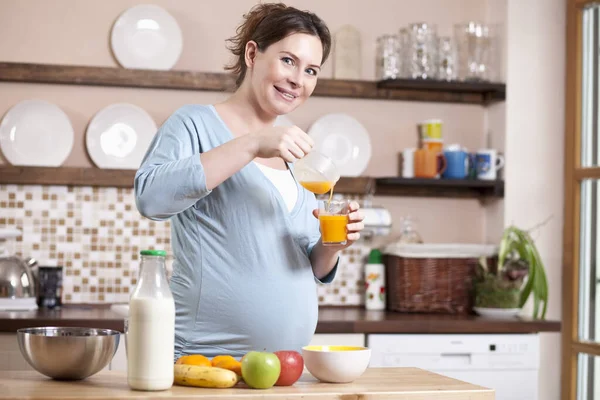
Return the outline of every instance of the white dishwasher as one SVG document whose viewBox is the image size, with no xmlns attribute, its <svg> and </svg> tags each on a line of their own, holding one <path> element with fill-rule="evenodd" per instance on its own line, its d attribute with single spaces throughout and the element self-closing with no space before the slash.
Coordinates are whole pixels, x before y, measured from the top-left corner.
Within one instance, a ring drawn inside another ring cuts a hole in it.
<svg viewBox="0 0 600 400">
<path fill-rule="evenodd" d="M 372 352 L 370 367 L 416 367 L 470 383 L 494 389 L 496 393 L 495 400 L 538 400 L 539 343 L 539 334 L 368 334 L 366 343 Z"/>
</svg>

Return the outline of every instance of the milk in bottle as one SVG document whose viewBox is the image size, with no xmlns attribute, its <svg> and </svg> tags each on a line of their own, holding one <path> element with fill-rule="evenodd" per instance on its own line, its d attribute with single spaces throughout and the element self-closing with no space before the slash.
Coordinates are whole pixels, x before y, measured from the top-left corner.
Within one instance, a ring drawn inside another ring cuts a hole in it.
<svg viewBox="0 0 600 400">
<path fill-rule="evenodd" d="M 168 389 L 173 385 L 174 373 L 173 359 L 174 349 L 174 327 L 175 311 L 174 300 L 167 281 L 165 266 L 165 252 L 156 250 L 143 250 L 141 254 L 139 280 L 131 295 L 129 305 L 128 331 L 126 336 L 127 346 L 127 366 L 128 384 L 134 390 L 155 391 Z"/>
</svg>

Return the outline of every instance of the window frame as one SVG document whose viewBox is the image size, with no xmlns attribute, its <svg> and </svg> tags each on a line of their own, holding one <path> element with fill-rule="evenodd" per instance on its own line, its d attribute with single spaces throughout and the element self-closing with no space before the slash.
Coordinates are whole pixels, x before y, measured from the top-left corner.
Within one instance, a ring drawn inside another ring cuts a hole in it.
<svg viewBox="0 0 600 400">
<path fill-rule="evenodd" d="M 579 272 L 580 250 L 581 185 L 584 179 L 600 179 L 600 167 L 581 167 L 581 152 L 582 72 L 582 20 L 584 8 L 591 4 L 598 4 L 598 0 L 566 0 L 567 21 L 566 27 L 565 135 L 564 204 L 563 250 L 562 324 L 561 399 L 577 400 L 578 354 L 600 356 L 600 343 L 580 340 L 578 315 L 579 305 Z"/>
</svg>

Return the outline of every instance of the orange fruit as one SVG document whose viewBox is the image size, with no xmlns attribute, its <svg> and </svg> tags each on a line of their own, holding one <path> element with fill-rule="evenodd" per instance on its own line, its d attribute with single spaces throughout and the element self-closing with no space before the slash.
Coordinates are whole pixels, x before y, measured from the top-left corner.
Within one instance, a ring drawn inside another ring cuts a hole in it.
<svg viewBox="0 0 600 400">
<path fill-rule="evenodd" d="M 226 369 L 234 372 L 239 376 L 243 375 L 242 374 L 241 369 L 241 362 L 236 360 L 232 357 L 231 359 L 223 359 L 219 361 L 215 364 L 213 366 L 220 368 Z"/>
<path fill-rule="evenodd" d="M 194 365 L 199 366 L 211 366 L 211 361 L 206 357 L 200 354 L 194 354 L 190 355 L 184 355 L 177 359 L 176 364 Z"/>
<path fill-rule="evenodd" d="M 234 360 L 235 362 L 235 358 L 230 355 L 218 355 L 213 358 L 212 357 L 211 364 L 212 366 L 216 366 L 216 364 L 222 361 L 227 360 Z"/>
</svg>

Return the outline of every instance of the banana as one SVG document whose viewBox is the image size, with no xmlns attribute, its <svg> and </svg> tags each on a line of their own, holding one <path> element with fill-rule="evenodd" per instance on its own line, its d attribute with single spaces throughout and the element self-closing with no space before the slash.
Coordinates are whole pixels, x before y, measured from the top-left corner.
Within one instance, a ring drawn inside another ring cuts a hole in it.
<svg viewBox="0 0 600 400">
<path fill-rule="evenodd" d="M 189 386 L 209 388 L 228 388 L 232 387 L 238 383 L 239 379 L 238 375 L 234 372 L 226 369 L 209 366 L 202 366 L 179 364 L 174 364 L 174 383 L 183 386 Z"/>
</svg>

